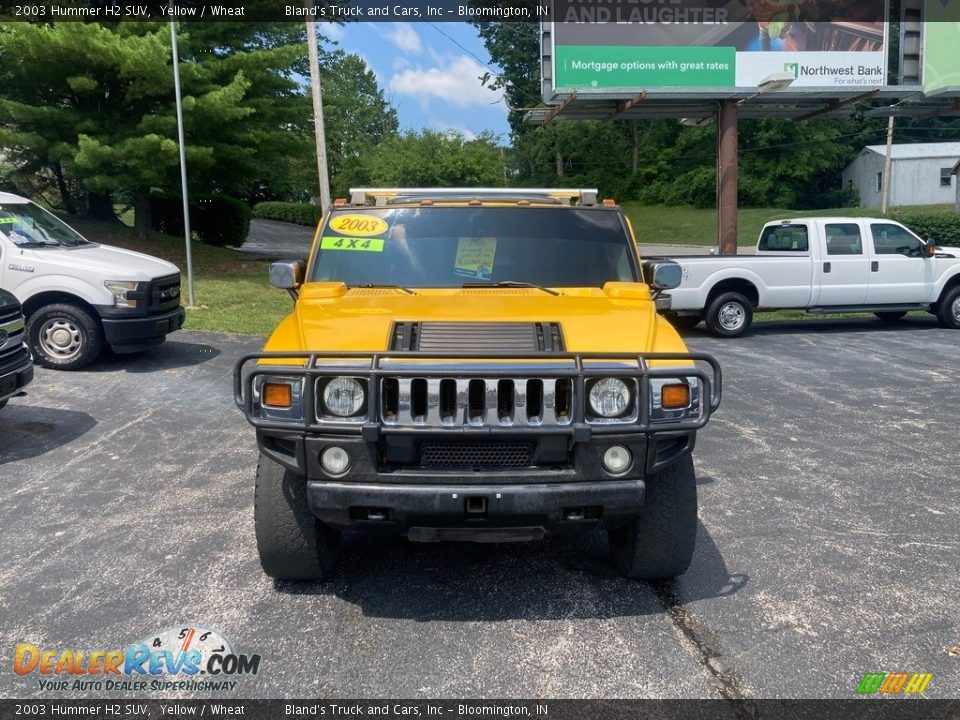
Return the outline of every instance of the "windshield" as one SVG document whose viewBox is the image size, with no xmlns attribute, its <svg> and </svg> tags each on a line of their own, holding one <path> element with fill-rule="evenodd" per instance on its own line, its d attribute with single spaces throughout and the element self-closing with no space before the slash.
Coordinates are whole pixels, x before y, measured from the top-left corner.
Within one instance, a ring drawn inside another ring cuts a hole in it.
<svg viewBox="0 0 960 720">
<path fill-rule="evenodd" d="M 66 246 L 72 247 L 90 244 L 84 238 L 55 216 L 32 202 L 22 204 L 0 204 L 0 235 L 4 235 L 17 246 L 26 247 Z"/>
<path fill-rule="evenodd" d="M 603 209 L 463 207 L 363 208 L 333 211 L 323 229 L 310 281 L 342 281 L 349 285 L 391 285 L 426 288 L 460 287 L 471 284 L 522 283 L 550 287 L 602 287 L 607 281 L 637 281 L 638 275 L 629 237 L 619 213 Z"/>
</svg>

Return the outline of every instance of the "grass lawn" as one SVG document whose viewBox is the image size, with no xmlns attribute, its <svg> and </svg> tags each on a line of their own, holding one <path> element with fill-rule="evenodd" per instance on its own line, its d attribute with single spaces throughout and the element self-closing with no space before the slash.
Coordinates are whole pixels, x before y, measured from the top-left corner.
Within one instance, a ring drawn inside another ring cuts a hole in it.
<svg viewBox="0 0 960 720">
<path fill-rule="evenodd" d="M 262 335 L 268 335 L 282 318 L 291 311 L 291 301 L 286 292 L 270 287 L 268 280 L 268 262 L 247 260 L 237 251 L 209 246 L 195 240 L 192 246 L 195 295 L 199 308 L 187 310 L 186 329 Z M 124 225 L 70 217 L 65 220 L 89 240 L 145 253 L 173 262 L 185 273 L 186 264 L 184 240 L 153 232 L 148 240 L 136 238 L 131 228 Z M 182 301 L 187 302 L 186 274 L 183 274 Z"/>
<path fill-rule="evenodd" d="M 683 207 L 645 206 L 626 201 L 622 207 L 629 218 L 641 244 L 671 244 L 716 245 L 716 210 L 712 208 L 702 209 Z M 738 212 L 738 242 L 741 247 L 755 246 L 761 229 L 766 222 L 787 218 L 825 216 L 846 216 L 863 217 L 880 216 L 878 208 L 844 208 L 840 209 L 803 211 L 784 209 L 768 209 L 744 208 Z M 904 207 L 903 210 L 934 210 L 951 209 L 950 205 Z"/>
</svg>

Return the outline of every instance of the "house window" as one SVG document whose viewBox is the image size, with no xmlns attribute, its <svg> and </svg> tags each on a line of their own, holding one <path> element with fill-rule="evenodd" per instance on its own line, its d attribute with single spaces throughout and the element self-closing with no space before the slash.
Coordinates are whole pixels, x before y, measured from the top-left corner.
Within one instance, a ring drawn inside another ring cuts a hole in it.
<svg viewBox="0 0 960 720">
<path fill-rule="evenodd" d="M 940 175 L 940 187 L 951 187 L 952 183 L 952 168 L 941 168 Z"/>
<path fill-rule="evenodd" d="M 876 192 L 882 192 L 883 176 L 882 172 L 878 172 L 876 175 Z"/>
</svg>

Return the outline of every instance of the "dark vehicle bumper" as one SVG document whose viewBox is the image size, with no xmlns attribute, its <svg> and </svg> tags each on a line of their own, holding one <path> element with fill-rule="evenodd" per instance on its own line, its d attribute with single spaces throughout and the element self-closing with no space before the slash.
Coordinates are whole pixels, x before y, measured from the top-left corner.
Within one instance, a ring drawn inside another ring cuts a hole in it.
<svg viewBox="0 0 960 720">
<path fill-rule="evenodd" d="M 101 312 L 101 317 L 106 341 L 115 352 L 137 352 L 158 345 L 164 341 L 166 335 L 180 329 L 185 322 L 185 311 L 181 306 L 169 311 L 144 317 L 127 319 L 114 316 L 104 316 Z"/>
<path fill-rule="evenodd" d="M 5 362 L 0 367 L 0 401 L 4 401 L 18 393 L 33 380 L 34 370 L 29 350 L 24 346 L 21 351 Z"/>
</svg>

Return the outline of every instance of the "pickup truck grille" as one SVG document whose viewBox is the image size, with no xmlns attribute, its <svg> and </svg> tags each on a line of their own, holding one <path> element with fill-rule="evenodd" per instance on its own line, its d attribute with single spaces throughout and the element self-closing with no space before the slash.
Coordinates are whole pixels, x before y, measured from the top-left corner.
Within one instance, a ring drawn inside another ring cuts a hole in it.
<svg viewBox="0 0 960 720">
<path fill-rule="evenodd" d="M 525 467 L 531 465 L 531 442 L 481 442 L 477 443 L 461 442 L 428 442 L 420 445 L 421 466 L 436 468 L 488 468 Z"/>
<path fill-rule="evenodd" d="M 0 375 L 4 374 L 10 371 L 17 370 L 27 364 L 30 360 L 31 356 L 29 350 L 21 343 L 17 343 L 16 345 L 0 351 Z"/>
<path fill-rule="evenodd" d="M 18 307 L 11 307 L 0 311 L 0 361 L 12 352 L 18 349 L 23 342 L 25 329 L 24 319 Z"/>
<path fill-rule="evenodd" d="M 180 287 L 181 281 L 179 273 L 168 276 L 153 279 L 150 284 L 148 312 L 161 312 L 174 309 L 180 305 Z"/>
<path fill-rule="evenodd" d="M 438 379 L 428 378 L 388 377 L 381 380 L 381 420 L 385 425 L 416 427 L 553 427 L 570 425 L 573 417 L 574 387 L 571 379 L 542 378 L 508 379 L 474 378 Z"/>
<path fill-rule="evenodd" d="M 0 307 L 0 328 L 3 328 L 8 323 L 16 321 L 21 317 L 21 309 L 16 305 L 9 305 L 6 307 Z"/>
</svg>

